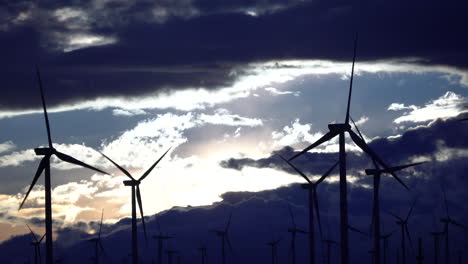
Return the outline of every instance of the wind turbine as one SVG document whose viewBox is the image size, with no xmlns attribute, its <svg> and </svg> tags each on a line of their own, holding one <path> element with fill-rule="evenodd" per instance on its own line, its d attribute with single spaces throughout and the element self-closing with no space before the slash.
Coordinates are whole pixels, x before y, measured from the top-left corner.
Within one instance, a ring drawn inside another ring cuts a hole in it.
<svg viewBox="0 0 468 264">
<path fill-rule="evenodd" d="M 173 262 L 173 258 L 174 254 L 176 254 L 179 252 L 175 250 L 166 250 L 165 253 L 167 254 L 168 260 L 168 264 L 172 264 Z"/>
<path fill-rule="evenodd" d="M 221 263 L 224 264 L 226 263 L 225 244 L 227 243 L 232 255 L 234 255 L 233 252 L 232 246 L 230 242 L 228 232 L 231 221 L 232 216 L 232 212 L 231 211 L 229 218 L 229 219 L 224 229 L 225 230 L 209 230 L 214 233 L 221 238 Z"/>
<path fill-rule="evenodd" d="M 34 258 L 35 261 L 33 262 L 36 264 L 41 263 L 40 242 L 41 243 L 44 238 L 46 234 L 44 234 L 38 241 L 36 236 L 34 233 L 28 225 L 26 225 L 30 231 L 31 234 L 33 238 L 33 240 L 31 243 L 32 246 L 34 246 L 35 257 Z"/>
<path fill-rule="evenodd" d="M 418 239 L 418 256 L 416 256 L 417 263 L 419 264 L 423 264 L 424 256 L 423 258 L 422 250 L 423 252 L 422 247 L 422 239 L 420 236 Z"/>
<path fill-rule="evenodd" d="M 372 159 L 374 165 L 374 169 L 366 169 L 365 174 L 373 177 L 373 209 L 372 222 L 371 226 L 373 226 L 374 244 L 373 252 L 372 256 L 374 257 L 374 264 L 380 264 L 381 260 L 381 256 L 380 239 L 381 235 L 380 228 L 380 200 L 379 196 L 380 184 L 382 174 L 396 172 L 404 169 L 410 167 L 418 165 L 425 162 L 421 162 L 398 166 L 393 167 L 385 169 L 381 169 L 377 163 L 375 159 Z M 359 129 L 353 119 L 351 117 L 351 120 L 363 142 L 365 142 L 365 140 Z M 399 183 L 406 187 L 401 180 Z"/>
<path fill-rule="evenodd" d="M 158 264 L 162 264 L 163 262 L 163 246 L 164 240 L 167 240 L 175 238 L 173 236 L 163 235 L 161 231 L 159 221 L 157 221 L 158 228 L 159 232 L 159 235 L 156 235 L 151 238 L 158 240 Z"/>
<path fill-rule="evenodd" d="M 387 264 L 387 253 L 389 245 L 388 243 L 388 239 L 393 235 L 395 231 L 391 231 L 393 232 L 385 233 L 379 237 L 381 238 L 379 239 L 383 240 L 383 264 Z"/>
<path fill-rule="evenodd" d="M 454 220 L 450 217 L 448 208 L 448 204 L 445 191 L 446 190 L 442 189 L 444 198 L 444 203 L 446 211 L 446 217 L 439 220 L 443 223 L 444 223 L 445 245 L 445 263 L 449 264 L 450 262 L 450 256 L 449 239 L 449 235 L 448 231 L 449 227 L 449 224 L 453 224 L 453 225 L 466 230 L 468 228 Z"/>
<path fill-rule="evenodd" d="M 434 264 L 438 264 L 438 262 L 439 256 L 438 256 L 440 236 L 444 234 L 444 232 L 440 232 L 434 231 L 436 232 L 430 232 L 430 233 L 433 237 L 433 242 L 434 250 L 433 248 L 434 256 Z"/>
<path fill-rule="evenodd" d="M 145 179 L 168 152 L 170 148 L 137 180 L 126 170 L 111 159 L 109 157 L 102 153 L 101 154 L 118 168 L 122 172 L 131 179 L 129 180 L 123 181 L 124 185 L 131 187 L 132 215 L 132 264 L 138 264 L 138 241 L 137 234 L 136 211 L 136 204 L 135 197 L 137 199 L 142 221 L 144 233 L 147 242 L 147 236 L 145 223 L 143 211 L 142 200 L 141 196 L 140 187 L 141 181 Z"/>
<path fill-rule="evenodd" d="M 385 169 L 389 168 L 377 155 L 351 128 L 349 122 L 350 112 L 350 108 L 355 61 L 356 57 L 357 37 L 355 38 L 354 51 L 350 82 L 349 92 L 347 105 L 347 109 L 344 123 L 338 124 L 328 124 L 329 131 L 323 136 L 311 145 L 289 159 L 290 161 L 304 154 L 310 150 L 332 139 L 337 136 L 339 136 L 339 153 L 340 175 L 340 238 L 341 264 L 349 264 L 348 218 L 347 186 L 346 175 L 346 161 L 345 138 L 345 133 L 347 132 L 356 145 L 373 158 L 379 164 Z M 392 172 L 389 173 L 407 188 L 401 180 Z"/>
<path fill-rule="evenodd" d="M 266 243 L 266 245 L 270 246 L 271 248 L 272 260 L 272 264 L 277 264 L 278 262 L 277 249 L 277 245 L 280 241 L 280 239 L 275 239 L 277 240 L 272 240 Z"/>
<path fill-rule="evenodd" d="M 295 222 L 294 215 L 292 211 L 291 207 L 288 203 L 288 207 L 292 222 L 293 226 L 292 228 L 288 228 L 288 232 L 290 232 L 292 237 L 291 238 L 291 244 L 290 251 L 292 254 L 292 264 L 296 264 L 296 245 L 295 247 L 296 233 L 308 234 L 307 233 L 307 232 L 301 229 L 298 229 Z"/>
<path fill-rule="evenodd" d="M 413 249 L 412 241 L 411 238 L 408 227 L 408 221 L 414 208 L 416 201 L 415 199 L 405 219 L 402 218 L 395 214 L 391 213 L 389 213 L 397 219 L 397 224 L 400 225 L 401 231 L 401 240 L 402 260 L 402 264 L 406 264 L 406 248 L 405 246 L 406 236 L 409 241 L 412 249 Z"/>
<path fill-rule="evenodd" d="M 325 174 L 324 173 L 316 183 L 312 183 L 308 177 L 291 163 L 291 162 L 280 156 L 287 163 L 299 174 L 308 182 L 301 185 L 303 189 L 309 190 L 309 240 L 310 262 L 311 264 L 315 264 L 315 250 L 314 227 L 314 207 L 315 209 L 319 226 L 320 236 L 322 240 L 322 229 L 320 219 L 320 213 L 318 201 L 317 191 L 317 187 L 333 170 L 338 164 L 338 162 L 333 165 Z"/>
<path fill-rule="evenodd" d="M 198 248 L 198 252 L 199 250 L 201 254 L 201 264 L 206 264 L 207 262 L 207 248 L 205 244 L 202 244 L 201 247 Z"/>
<path fill-rule="evenodd" d="M 98 264 L 99 262 L 100 251 L 98 250 L 100 249 L 102 253 L 105 253 L 104 248 L 101 241 L 101 234 L 103 219 L 103 214 L 104 210 L 102 210 L 101 218 L 98 235 L 97 237 L 89 239 L 88 241 L 94 243 L 95 249 L 94 248 L 95 254 L 93 258 L 95 264 Z"/>
<path fill-rule="evenodd" d="M 21 210 L 28 196 L 43 172 L 45 172 L 44 181 L 45 179 L 45 218 L 46 240 L 46 264 L 52 264 L 54 260 L 53 255 L 52 210 L 51 184 L 50 165 L 50 158 L 54 155 L 62 161 L 84 167 L 106 175 L 107 173 L 89 165 L 70 156 L 56 150 L 53 146 L 45 99 L 39 70 L 36 66 L 36 70 L 40 91 L 42 104 L 47 132 L 48 142 L 48 147 L 36 148 L 34 150 L 36 155 L 40 156 L 44 156 L 41 161 L 31 184 L 18 210 Z"/>
</svg>

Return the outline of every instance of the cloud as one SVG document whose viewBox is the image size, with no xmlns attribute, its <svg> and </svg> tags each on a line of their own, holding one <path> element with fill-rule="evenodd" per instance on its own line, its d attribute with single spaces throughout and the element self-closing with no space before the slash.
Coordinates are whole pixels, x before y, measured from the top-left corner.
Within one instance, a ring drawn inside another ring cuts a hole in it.
<svg viewBox="0 0 468 264">
<path fill-rule="evenodd" d="M 118 109 L 114 109 L 112 112 L 113 115 L 116 116 L 129 116 L 127 117 L 138 115 L 143 115 L 148 114 L 143 110 L 138 109 L 132 110 Z"/>
<path fill-rule="evenodd" d="M 282 131 L 272 131 L 272 137 L 274 141 L 273 144 L 273 148 L 280 147 L 296 145 L 299 143 L 308 142 L 314 142 L 324 135 L 321 133 L 310 134 L 311 124 L 301 124 L 299 119 L 295 119 L 291 126 L 285 126 Z"/>
<path fill-rule="evenodd" d="M 4 152 L 8 152 L 16 148 L 16 145 L 11 141 L 5 141 L 7 142 L 0 143 L 0 154 Z"/>
<path fill-rule="evenodd" d="M 347 70 L 351 59 L 353 32 L 357 25 L 360 30 L 358 63 L 380 64 L 380 71 L 394 72 L 399 67 L 407 71 L 443 72 L 466 84 L 466 38 L 455 32 L 463 32 L 463 22 L 468 6 L 464 3 L 440 7 L 437 1 L 426 2 L 425 12 L 420 12 L 420 6 L 400 1 L 368 3 L 359 6 L 321 1 L 261 1 L 229 3 L 225 1 L 188 1 L 130 2 L 124 1 L 62 2 L 42 1 L 34 11 L 33 19 L 25 19 L 23 25 L 11 26 L 2 35 L 3 41 L 0 50 L 4 63 L 1 70 L 5 73 L 5 93 L 0 100 L 3 110 L 29 111 L 39 108 L 37 93 L 30 92 L 35 73 L 29 58 L 39 58 L 50 106 L 84 103 L 104 98 L 130 97 L 141 98 L 147 95 L 170 94 L 175 91 L 204 89 L 210 91 L 233 86 L 243 76 L 249 75 L 252 64 L 277 63 L 280 67 L 288 61 L 348 61 Z M 6 11 L 9 21 L 31 8 L 26 2 L 20 2 L 25 6 Z M 63 53 L 74 42 L 79 49 Z M 296 75 L 298 68 L 280 69 Z M 177 103 L 165 102 L 173 107 Z M 402 19 L 394 21 L 395 15 Z"/>
<path fill-rule="evenodd" d="M 397 124 L 408 122 L 418 123 L 433 120 L 439 118 L 443 118 L 452 117 L 458 115 L 462 111 L 466 109 L 468 105 L 468 100 L 464 97 L 453 92 L 448 91 L 442 96 L 425 104 L 424 106 L 418 107 L 413 105 L 409 106 L 405 106 L 404 104 L 393 103 L 389 106 L 387 110 L 394 111 L 409 110 L 411 111 L 404 112 L 403 115 L 395 119 L 393 122 Z"/>
<path fill-rule="evenodd" d="M 198 118 L 200 122 L 205 123 L 217 125 L 240 126 L 246 126 L 251 127 L 262 126 L 263 124 L 262 119 L 252 118 L 248 118 L 237 115 L 230 114 L 229 110 L 223 109 L 217 109 L 213 115 L 200 114 Z"/>
<path fill-rule="evenodd" d="M 297 92 L 289 91 L 280 91 L 273 87 L 267 87 L 264 89 L 274 95 L 286 95 L 291 94 L 295 96 L 299 96 L 300 94 L 300 92 L 296 91 Z"/>
</svg>

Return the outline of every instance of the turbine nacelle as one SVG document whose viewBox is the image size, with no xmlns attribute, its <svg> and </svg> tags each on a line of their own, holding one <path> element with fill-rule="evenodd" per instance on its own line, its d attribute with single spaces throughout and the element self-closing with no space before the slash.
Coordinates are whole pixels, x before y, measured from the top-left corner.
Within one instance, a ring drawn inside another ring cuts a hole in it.
<svg viewBox="0 0 468 264">
<path fill-rule="evenodd" d="M 349 124 L 345 123 L 340 123 L 342 124 L 328 124 L 328 129 L 329 127 L 330 132 L 337 133 L 339 133 L 351 130 L 351 126 Z"/>
<path fill-rule="evenodd" d="M 301 187 L 304 189 L 311 190 L 315 189 L 315 185 L 307 183 L 303 184 L 301 184 Z"/>
<path fill-rule="evenodd" d="M 128 186 L 138 186 L 141 182 L 137 180 L 126 180 L 122 182 L 125 184 L 123 185 Z"/>
<path fill-rule="evenodd" d="M 41 156 L 45 156 L 49 155 L 50 156 L 56 153 L 57 152 L 55 148 L 46 147 L 44 148 L 35 148 L 34 151 L 36 155 Z"/>
</svg>

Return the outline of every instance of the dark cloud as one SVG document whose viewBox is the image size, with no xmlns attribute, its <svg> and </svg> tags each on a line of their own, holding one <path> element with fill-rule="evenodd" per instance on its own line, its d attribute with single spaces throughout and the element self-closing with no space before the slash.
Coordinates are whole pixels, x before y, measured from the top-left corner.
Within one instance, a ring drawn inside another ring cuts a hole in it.
<svg viewBox="0 0 468 264">
<path fill-rule="evenodd" d="M 294 1 L 253 1 L 251 5 L 244 1 L 234 4 L 229 1 L 195 1 L 191 7 L 199 11 L 196 15 L 175 15 L 161 22 L 132 18 L 143 17 L 138 10 L 153 10 L 149 2 L 132 5 L 124 5 L 119 2 L 112 2 L 96 10 L 79 2 L 73 2 L 72 7 L 82 7 L 89 17 L 106 23 L 89 23 L 85 25 L 77 21 L 49 23 L 42 28 L 28 23 L 15 26 L 2 33 L 1 54 L 2 58 L 3 92 L 0 107 L 4 109 L 38 107 L 33 65 L 38 62 L 42 68 L 50 104 L 70 103 L 75 101 L 105 96 L 141 95 L 169 89 L 182 89 L 190 87 L 203 87 L 211 89 L 231 84 L 239 75 L 231 74 L 243 68 L 246 63 L 267 60 L 294 59 L 315 59 L 349 60 L 351 56 L 354 32 L 359 31 L 358 60 L 389 59 L 399 57 L 421 57 L 426 64 L 442 64 L 466 69 L 468 39 L 464 33 L 465 16 L 468 5 L 463 2 L 451 3 L 431 1 L 420 4 L 401 1 L 360 3 L 320 1 L 298 3 Z M 39 33 L 49 41 L 61 42 L 52 36 L 69 37 L 76 33 L 84 33 L 99 36 L 114 37 L 118 40 L 117 44 L 82 49 L 66 53 L 55 51 L 53 43 L 45 42 Z M 266 12 L 256 17 L 237 11 L 258 6 L 266 9 L 276 6 L 284 6 L 274 12 Z M 68 4 L 53 5 L 48 2 L 40 7 L 45 10 L 55 10 Z M 172 6 L 165 2 L 170 10 L 181 10 L 186 7 Z M 114 9 L 120 11 L 119 16 L 106 15 Z M 123 23 L 117 17 L 126 19 Z"/>
</svg>

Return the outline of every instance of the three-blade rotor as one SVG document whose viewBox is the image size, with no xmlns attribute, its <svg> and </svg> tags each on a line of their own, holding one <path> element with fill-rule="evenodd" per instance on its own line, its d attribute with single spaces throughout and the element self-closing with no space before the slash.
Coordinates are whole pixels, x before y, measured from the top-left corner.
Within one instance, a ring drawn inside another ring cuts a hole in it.
<svg viewBox="0 0 468 264">
<path fill-rule="evenodd" d="M 103 153 L 99 152 L 108 160 L 113 164 L 125 175 L 129 178 L 130 178 L 129 185 L 136 188 L 136 192 L 135 194 L 137 201 L 141 217 L 144 233 L 146 241 L 148 241 L 147 238 L 147 234 L 145 221 L 144 216 L 140 186 L 139 186 L 142 180 L 146 178 L 156 166 L 164 157 L 169 151 L 172 148 L 168 148 L 165 153 L 147 170 L 145 172 L 138 180 L 133 177 L 128 171 L 114 161 Z M 124 182 L 125 183 L 128 181 Z"/>
</svg>

